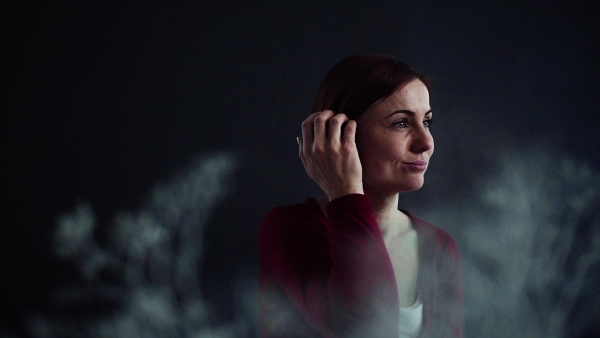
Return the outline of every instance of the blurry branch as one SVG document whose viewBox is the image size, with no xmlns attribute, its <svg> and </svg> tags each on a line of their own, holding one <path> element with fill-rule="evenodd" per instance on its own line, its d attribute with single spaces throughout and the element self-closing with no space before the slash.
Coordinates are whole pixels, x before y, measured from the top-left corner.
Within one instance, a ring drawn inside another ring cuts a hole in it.
<svg viewBox="0 0 600 338">
<path fill-rule="evenodd" d="M 228 337 L 243 335 L 249 323 L 244 319 L 218 327 L 211 327 L 208 322 L 209 308 L 200 291 L 204 229 L 213 209 L 227 195 L 232 173 L 237 167 L 237 160 L 231 155 L 219 154 L 202 158 L 167 182 L 156 187 L 139 211 L 118 213 L 108 231 L 109 244 L 105 247 L 100 246 L 93 235 L 98 225 L 90 205 L 80 205 L 71 213 L 59 218 L 54 239 L 55 252 L 58 257 L 73 264 L 79 275 L 79 280 L 56 291 L 54 295 L 55 305 L 61 314 L 35 314 L 28 317 L 28 329 L 33 337 Z M 242 310 L 253 311 L 243 305 Z"/>
</svg>

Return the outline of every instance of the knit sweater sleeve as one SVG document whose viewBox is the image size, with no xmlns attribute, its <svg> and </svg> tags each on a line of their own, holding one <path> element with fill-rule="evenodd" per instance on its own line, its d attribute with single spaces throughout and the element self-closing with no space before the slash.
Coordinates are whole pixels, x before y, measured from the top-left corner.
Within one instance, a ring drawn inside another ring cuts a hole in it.
<svg viewBox="0 0 600 338">
<path fill-rule="evenodd" d="M 307 323 L 321 335 L 327 337 L 359 336 L 366 332 L 370 337 L 385 336 L 397 336 L 398 301 L 396 285 L 393 269 L 368 197 L 357 194 L 343 196 L 330 202 L 326 208 L 327 217 L 325 222 L 320 221 L 318 216 L 294 207 L 281 207 L 271 210 L 262 222 L 259 234 L 259 254 L 261 263 L 284 292 Z"/>
</svg>

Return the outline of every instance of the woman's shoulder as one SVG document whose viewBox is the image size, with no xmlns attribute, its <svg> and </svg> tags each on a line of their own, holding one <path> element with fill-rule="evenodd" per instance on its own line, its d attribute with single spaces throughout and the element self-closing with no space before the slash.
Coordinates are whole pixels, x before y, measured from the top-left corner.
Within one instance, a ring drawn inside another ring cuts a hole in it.
<svg viewBox="0 0 600 338">
<path fill-rule="evenodd" d="M 268 211 L 265 215 L 261 223 L 260 228 L 260 232 L 268 231 L 268 232 L 285 230 L 287 231 L 293 228 L 306 227 L 316 223 L 321 223 L 325 220 L 321 213 L 320 208 L 316 200 L 312 197 L 308 197 L 302 202 L 294 204 L 277 206 Z"/>
<path fill-rule="evenodd" d="M 311 197 L 307 197 L 303 202 L 298 203 L 289 205 L 285 205 L 277 206 L 269 210 L 264 216 L 262 224 L 268 224 L 274 221 L 287 220 L 285 219 L 292 218 L 297 219 L 298 217 L 303 218 L 307 217 L 312 218 L 317 214 L 319 207 L 315 199 Z"/>
<path fill-rule="evenodd" d="M 326 219 L 326 215 L 342 213 L 350 211 L 359 211 L 364 210 L 373 211 L 368 196 L 361 194 L 349 194 L 337 198 L 329 203 L 325 196 L 317 198 L 307 197 L 303 202 L 291 205 L 284 205 L 276 207 L 268 211 L 262 223 L 274 220 L 279 220 L 291 217 L 303 219 L 309 219 L 322 221 Z"/>
<path fill-rule="evenodd" d="M 320 237 L 327 236 L 328 233 L 326 217 L 322 214 L 319 206 L 314 198 L 309 197 L 302 202 L 297 204 L 277 206 L 268 211 L 261 222 L 258 233 L 259 247 L 264 246 L 278 246 L 287 245 L 307 237 L 313 237 L 317 235 Z"/>
<path fill-rule="evenodd" d="M 433 246 L 437 248 L 442 248 L 446 251 L 452 251 L 458 253 L 458 247 L 453 237 L 445 230 L 429 222 L 415 216 L 406 210 L 401 210 L 407 214 L 413 223 L 423 243 L 428 246 Z"/>
</svg>

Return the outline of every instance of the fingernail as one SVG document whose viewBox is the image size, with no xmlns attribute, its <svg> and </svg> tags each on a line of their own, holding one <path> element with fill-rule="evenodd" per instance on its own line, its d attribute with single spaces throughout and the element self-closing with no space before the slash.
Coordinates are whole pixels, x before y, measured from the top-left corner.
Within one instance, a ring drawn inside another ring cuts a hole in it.
<svg viewBox="0 0 600 338">
<path fill-rule="evenodd" d="M 299 137 L 296 137 L 296 139 L 299 146 L 300 142 Z"/>
</svg>

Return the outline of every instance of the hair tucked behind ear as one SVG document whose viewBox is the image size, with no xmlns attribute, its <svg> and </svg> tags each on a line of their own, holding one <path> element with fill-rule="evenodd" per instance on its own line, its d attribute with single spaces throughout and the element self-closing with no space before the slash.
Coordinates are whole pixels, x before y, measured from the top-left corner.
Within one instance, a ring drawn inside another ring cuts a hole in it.
<svg viewBox="0 0 600 338">
<path fill-rule="evenodd" d="M 317 93 L 311 113 L 327 110 L 331 110 L 337 113 L 344 113 L 351 119 L 355 120 L 374 103 L 389 96 L 398 88 L 403 86 L 414 79 L 420 79 L 429 90 L 429 84 L 425 77 L 418 73 L 405 63 L 397 59 L 381 55 L 365 54 L 349 56 L 338 62 L 328 73 L 323 80 Z"/>
</svg>

